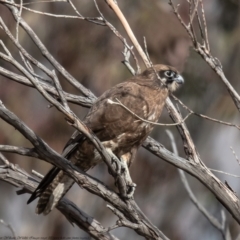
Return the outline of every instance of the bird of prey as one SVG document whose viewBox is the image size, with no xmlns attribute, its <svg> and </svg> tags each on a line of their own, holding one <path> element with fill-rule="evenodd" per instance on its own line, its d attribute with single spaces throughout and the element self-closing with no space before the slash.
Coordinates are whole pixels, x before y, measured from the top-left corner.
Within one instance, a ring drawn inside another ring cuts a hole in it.
<svg viewBox="0 0 240 240">
<path fill-rule="evenodd" d="M 155 125 L 150 122 L 157 122 L 160 116 L 166 100 L 170 93 L 176 90 L 185 81 L 176 69 L 170 66 L 158 64 L 131 78 L 111 88 L 101 95 L 93 104 L 90 110 L 83 121 L 92 131 L 102 143 L 105 148 L 116 156 L 129 167 L 134 159 L 137 150 L 152 130 Z M 36 209 L 36 213 L 45 215 L 49 213 L 72 186 L 74 182 L 70 177 L 57 167 L 53 167 L 43 179 L 28 201 L 28 204 L 38 197 L 39 199 Z M 80 132 L 76 131 L 67 143 L 63 151 L 62 155 L 83 171 L 87 171 L 103 160 L 100 155 L 91 142 Z M 121 102 L 122 106 L 118 104 L 113 104 L 117 101 Z"/>
</svg>

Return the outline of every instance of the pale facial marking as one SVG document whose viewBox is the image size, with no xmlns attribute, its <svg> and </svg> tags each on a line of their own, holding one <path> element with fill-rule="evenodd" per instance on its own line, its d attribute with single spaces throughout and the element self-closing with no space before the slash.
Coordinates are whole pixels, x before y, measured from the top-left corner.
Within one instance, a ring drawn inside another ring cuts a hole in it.
<svg viewBox="0 0 240 240">
<path fill-rule="evenodd" d="M 168 88 L 170 92 L 172 92 L 176 91 L 179 87 L 180 85 L 175 81 L 173 81 L 169 86 L 168 84 Z"/>
</svg>

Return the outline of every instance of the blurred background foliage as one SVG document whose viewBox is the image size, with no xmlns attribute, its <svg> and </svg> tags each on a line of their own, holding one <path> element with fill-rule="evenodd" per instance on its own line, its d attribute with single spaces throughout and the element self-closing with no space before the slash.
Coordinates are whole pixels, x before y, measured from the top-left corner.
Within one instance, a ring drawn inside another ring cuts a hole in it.
<svg viewBox="0 0 240 240">
<path fill-rule="evenodd" d="M 142 46 L 144 35 L 146 37 L 149 55 L 153 63 L 163 63 L 173 65 L 181 71 L 185 79 L 185 84 L 176 94 L 186 105 L 196 112 L 226 121 L 239 124 L 239 114 L 223 84 L 213 71 L 191 48 L 191 43 L 186 33 L 172 12 L 166 0 L 117 1 Z M 130 73 L 122 63 L 123 45 L 109 29 L 80 20 L 49 17 L 23 10 L 23 16 L 43 42 L 53 56 L 80 82 L 98 96 L 112 86 L 130 77 Z M 147 216 L 158 227 L 171 239 L 180 240 L 221 239 L 221 235 L 192 204 L 180 180 L 176 168 L 155 157 L 145 150 L 141 148 L 131 168 L 132 179 L 137 185 L 135 196 L 136 201 Z M 53 108 L 49 108 L 48 104 L 38 92 L 0 76 L 0 98 L 7 107 L 16 114 L 53 148 L 60 153 L 73 130 L 66 122 L 63 115 Z M 225 73 L 231 84 L 240 92 L 240 0 L 204 0 L 204 5 L 208 27 L 209 37 L 212 54 L 221 61 Z M 84 237 L 88 235 L 72 225 L 56 210 L 46 217 L 34 215 L 35 203 L 26 206 L 27 195 L 16 196 L 16 188 L 0 181 L 0 218 L 12 224 L 18 236 L 38 237 L 55 236 Z M 240 135 L 238 129 L 217 124 L 192 115 L 186 122 L 202 159 L 208 167 L 240 175 L 240 168 L 230 148 L 232 146 L 236 153 L 240 155 L 239 145 Z M 104 201 L 75 185 L 67 195 L 72 200 L 82 209 L 106 226 L 114 224 L 116 217 L 107 209 Z M 219 218 L 222 207 L 215 198 L 201 183 L 189 176 L 189 182 L 199 201 L 215 216 Z M 0 120 L 0 143 L 22 146 L 30 145 L 15 129 Z M 7 154 L 8 159 L 30 172 L 34 169 L 45 175 L 51 166 L 43 161 Z M 75 14 L 67 2 L 55 2 L 53 3 L 37 3 L 27 6 L 40 11 L 58 14 Z M 19 41 L 33 56 L 49 67 L 47 62 L 24 31 L 20 30 Z M 85 16 L 99 16 L 92 0 L 74 0 L 78 10 Z M 126 37 L 122 25 L 104 1 L 98 1 L 100 9 L 106 18 Z M 90 171 L 91 174 L 112 186 L 112 180 L 103 163 Z M 166 127 L 155 127 L 152 136 L 171 150 L 170 142 L 165 131 Z M 7 8 L 0 4 L 0 15 L 15 35 L 15 23 Z M 126 227 L 112 231 L 119 239 L 142 239 Z M 223 181 L 227 181 L 237 194 L 240 194 L 240 184 L 237 178 L 215 173 Z M 20 62 L 18 52 L 0 28 L 0 37 Z M 227 218 L 233 238 L 240 232 L 238 224 L 227 213 Z M 184 20 L 188 21 L 188 6 L 185 0 L 179 0 L 180 6 L 179 10 Z M 169 127 L 175 136 L 180 155 L 184 157 L 182 142 L 175 127 Z M 79 92 L 71 86 L 59 75 L 60 80 L 65 90 L 79 95 Z M 71 104 L 72 108 L 81 119 L 85 116 L 87 109 Z M 0 225 L 0 236 L 10 236 L 9 230 Z M 160 122 L 171 122 L 166 111 L 161 117 Z M 11 70 L 11 67 L 1 60 L 0 65 Z M 140 60 L 143 71 L 145 65 Z"/>
</svg>

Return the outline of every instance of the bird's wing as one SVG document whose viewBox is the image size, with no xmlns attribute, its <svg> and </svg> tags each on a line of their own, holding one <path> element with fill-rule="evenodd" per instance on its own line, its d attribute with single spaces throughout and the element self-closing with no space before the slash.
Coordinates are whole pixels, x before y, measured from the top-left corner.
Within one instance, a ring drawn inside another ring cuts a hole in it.
<svg viewBox="0 0 240 240">
<path fill-rule="evenodd" d="M 124 132 L 131 131 L 133 130 L 131 124 L 129 124 L 133 116 L 125 109 L 121 106 L 111 103 L 111 101 L 116 102 L 118 98 L 122 104 L 127 106 L 138 115 L 141 116 L 143 111 L 136 104 L 142 104 L 143 99 L 139 98 L 140 85 L 134 82 L 125 82 L 119 84 L 105 92 L 93 105 L 89 112 L 85 118 L 84 122 L 97 136 L 101 141 L 107 141 L 119 135 Z M 59 173 L 60 169 L 54 166 L 46 175 L 42 180 L 27 202 L 28 204 L 34 200 L 41 195 L 57 175 Z M 82 142 L 87 138 L 82 134 L 76 130 L 65 146 L 62 155 L 68 159 L 71 154 L 81 142 Z"/>
<path fill-rule="evenodd" d="M 144 95 L 143 97 L 141 91 L 142 86 L 134 82 L 126 82 L 119 84 L 104 93 L 94 104 L 86 116 L 84 121 L 87 126 L 94 132 L 101 141 L 107 141 L 112 139 L 125 132 L 132 132 L 132 121 L 137 119 L 127 110 L 123 107 L 118 104 L 118 100 L 125 106 L 133 112 L 139 116 L 144 117 L 143 114 L 142 106 L 149 104 L 145 100 Z"/>
</svg>

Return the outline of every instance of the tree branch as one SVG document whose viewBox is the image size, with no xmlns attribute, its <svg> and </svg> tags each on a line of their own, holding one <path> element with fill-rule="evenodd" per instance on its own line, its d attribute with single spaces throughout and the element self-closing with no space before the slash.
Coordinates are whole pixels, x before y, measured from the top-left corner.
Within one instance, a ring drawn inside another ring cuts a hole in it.
<svg viewBox="0 0 240 240">
<path fill-rule="evenodd" d="M 71 224 L 75 224 L 82 229 L 89 233 L 94 239 L 109 240 L 117 240 L 118 238 L 107 232 L 103 226 L 96 220 L 83 211 L 79 209 L 76 205 L 64 197 L 62 200 L 60 200 L 56 208 L 64 215 Z M 23 189 L 18 191 L 21 195 L 23 192 L 32 193 L 38 185 L 38 182 L 34 181 L 32 177 L 19 167 L 16 164 L 14 169 L 6 165 L 0 165 L 0 179 L 13 185 L 17 187 L 22 187 Z"/>
</svg>

